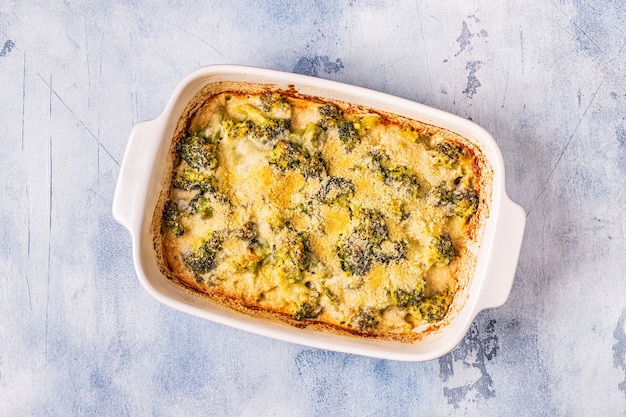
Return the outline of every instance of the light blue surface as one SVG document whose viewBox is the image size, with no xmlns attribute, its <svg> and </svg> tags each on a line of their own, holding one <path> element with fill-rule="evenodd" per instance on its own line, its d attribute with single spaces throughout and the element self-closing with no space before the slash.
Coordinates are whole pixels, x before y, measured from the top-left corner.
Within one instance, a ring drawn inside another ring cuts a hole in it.
<svg viewBox="0 0 626 417">
<path fill-rule="evenodd" d="M 626 3 L 618 0 L 500 1 L 393 2 L 375 1 L 325 2 L 237 1 L 197 6 L 197 2 L 87 1 L 47 2 L 4 0 L 0 8 L 0 415 L 221 416 L 416 415 L 626 416 Z M 180 313 L 157 303 L 140 286 L 133 271 L 129 235 L 111 216 L 112 195 L 129 132 L 136 122 L 158 116 L 177 82 L 199 66 L 217 63 L 243 64 L 308 74 L 350 83 L 405 97 L 472 119 L 492 133 L 505 155 L 508 194 L 528 213 L 527 230 L 514 286 L 507 305 L 480 314 L 463 342 L 445 358 L 425 363 L 392 362 L 313 349 L 255 336 Z"/>
</svg>

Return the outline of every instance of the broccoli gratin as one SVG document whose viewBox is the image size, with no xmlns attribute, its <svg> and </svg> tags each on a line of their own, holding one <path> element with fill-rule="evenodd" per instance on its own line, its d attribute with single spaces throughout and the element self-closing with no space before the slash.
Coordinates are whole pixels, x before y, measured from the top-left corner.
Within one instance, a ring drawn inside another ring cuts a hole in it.
<svg viewBox="0 0 626 417">
<path fill-rule="evenodd" d="M 170 172 L 154 216 L 155 247 L 160 256 L 162 270 L 170 279 L 209 300 L 254 316 L 285 321 L 293 325 L 369 337 L 410 341 L 444 320 L 460 288 L 466 284 L 476 261 L 472 246 L 484 206 L 483 163 L 478 150 L 461 137 L 443 129 L 371 109 L 300 95 L 293 91 L 270 91 L 248 92 L 229 91 L 206 96 L 182 117 L 170 149 Z"/>
</svg>

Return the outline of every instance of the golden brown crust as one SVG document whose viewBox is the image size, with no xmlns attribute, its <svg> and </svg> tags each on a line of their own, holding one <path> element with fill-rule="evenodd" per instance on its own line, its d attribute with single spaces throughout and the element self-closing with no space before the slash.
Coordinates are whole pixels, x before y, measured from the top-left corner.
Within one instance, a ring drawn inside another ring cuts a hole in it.
<svg viewBox="0 0 626 417">
<path fill-rule="evenodd" d="M 163 211 L 168 200 L 174 195 L 188 200 L 192 198 L 179 190 L 173 193 L 172 180 L 180 161 L 177 152 L 177 144 L 190 132 L 198 132 L 206 126 L 215 110 L 226 96 L 237 97 L 252 97 L 267 92 L 267 85 L 230 85 L 225 95 L 221 86 L 209 85 L 192 100 L 181 117 L 170 147 L 170 171 L 174 174 L 165 179 L 153 219 L 154 248 L 162 271 L 168 278 L 210 302 L 261 319 L 284 322 L 293 326 L 354 337 L 373 338 L 403 342 L 414 342 L 427 333 L 446 324 L 464 302 L 460 295 L 453 298 L 446 318 L 428 323 L 421 322 L 419 329 L 380 331 L 333 322 L 327 316 L 324 321 L 315 318 L 295 319 L 292 311 L 280 306 L 275 308 L 259 302 L 265 291 L 272 291 L 271 284 L 256 292 L 247 290 L 237 296 L 230 290 L 225 290 L 211 281 L 211 275 L 200 277 L 190 270 L 184 259 L 184 253 L 189 250 L 189 242 L 184 244 L 172 237 L 172 232 L 163 223 Z M 376 115 L 380 124 L 386 126 L 407 126 L 425 136 L 436 136 L 438 141 L 453 143 L 462 147 L 466 157 L 472 160 L 472 186 L 479 199 L 478 209 L 463 222 L 449 228 L 451 235 L 458 234 L 454 241 L 457 259 L 441 270 L 435 267 L 429 267 L 424 276 L 432 282 L 425 295 L 441 294 L 447 282 L 453 282 L 454 288 L 447 288 L 453 294 L 463 294 L 475 267 L 475 252 L 464 245 L 477 243 L 481 226 L 488 212 L 491 182 L 491 171 L 480 151 L 471 143 L 448 131 L 414 121 L 398 116 L 335 102 L 342 108 L 347 120 L 352 115 L 365 114 Z M 258 172 L 259 181 L 267 184 L 269 192 L 266 198 L 280 207 L 294 206 L 290 196 L 307 185 L 303 176 L 288 172 L 280 174 L 282 180 L 276 183 L 267 167 Z M 290 98 L 295 114 L 300 115 L 312 103 L 323 104 L 329 102 L 322 99 L 303 96 L 293 92 L 280 91 Z M 334 221 L 338 222 L 337 231 L 350 219 L 341 220 L 341 213 L 335 213 L 324 226 L 332 234 Z M 307 117 L 295 116 L 291 124 L 292 129 L 305 129 Z M 233 224 L 244 224 L 237 217 L 243 214 L 231 212 L 223 216 L 229 216 Z M 395 233 L 394 221 L 388 221 L 390 230 Z M 317 254 L 330 253 L 322 248 L 316 249 Z M 369 177 L 364 176 L 364 187 L 368 185 Z M 226 161 L 220 156 L 219 164 L 223 165 Z M 441 282 L 441 288 L 437 288 L 437 282 Z M 322 210 L 333 210 L 325 206 Z M 377 270 L 385 271 L 379 265 Z M 374 292 L 377 285 L 372 284 Z M 229 196 L 236 201 L 234 195 Z M 225 279 L 221 275 L 218 280 Z"/>
<path fill-rule="evenodd" d="M 441 327 L 442 323 L 429 324 L 428 327 L 417 333 L 410 333 L 396 334 L 390 333 L 382 335 L 381 334 L 342 327 L 330 323 L 326 323 L 312 319 L 306 320 L 295 320 L 292 316 L 279 311 L 273 311 L 259 308 L 257 305 L 244 303 L 239 299 L 230 297 L 217 291 L 207 291 L 205 287 L 186 280 L 182 281 L 178 277 L 168 274 L 168 278 L 185 288 L 191 295 L 202 298 L 207 301 L 258 319 L 282 322 L 298 328 L 305 328 L 309 330 L 319 331 L 336 335 L 368 339 L 376 338 L 375 339 L 407 343 L 414 342 L 423 338 L 425 334 Z"/>
</svg>

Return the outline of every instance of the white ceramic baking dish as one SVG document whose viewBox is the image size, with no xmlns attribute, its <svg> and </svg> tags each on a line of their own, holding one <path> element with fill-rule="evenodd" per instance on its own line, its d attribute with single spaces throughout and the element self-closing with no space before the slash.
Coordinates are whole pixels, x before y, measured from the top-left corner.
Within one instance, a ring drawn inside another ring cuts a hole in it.
<svg viewBox="0 0 626 417">
<path fill-rule="evenodd" d="M 132 235 L 132 252 L 137 275 L 144 288 L 159 301 L 178 310 L 240 329 L 290 342 L 331 350 L 394 360 L 419 361 L 434 359 L 452 350 L 464 337 L 476 315 L 483 309 L 501 306 L 508 297 L 512 286 L 525 227 L 525 211 L 507 197 L 505 186 L 505 171 L 500 150 L 492 137 L 479 126 L 463 118 L 411 101 L 371 90 L 313 77 L 243 66 L 216 65 L 202 68 L 185 77 L 176 88 L 163 113 L 154 120 L 139 123 L 132 130 L 121 167 L 113 201 L 113 216 Z M 262 83 L 282 90 L 293 89 L 303 94 L 351 103 L 407 117 L 450 130 L 466 138 L 481 150 L 493 170 L 493 180 L 488 215 L 484 220 L 474 275 L 463 289 L 459 306 L 446 324 L 413 343 L 374 340 L 331 334 L 248 316 L 208 302 L 169 280 L 160 271 L 154 251 L 151 225 L 154 211 L 167 171 L 168 150 L 179 119 L 192 98 L 208 84 L 226 82 Z"/>
</svg>

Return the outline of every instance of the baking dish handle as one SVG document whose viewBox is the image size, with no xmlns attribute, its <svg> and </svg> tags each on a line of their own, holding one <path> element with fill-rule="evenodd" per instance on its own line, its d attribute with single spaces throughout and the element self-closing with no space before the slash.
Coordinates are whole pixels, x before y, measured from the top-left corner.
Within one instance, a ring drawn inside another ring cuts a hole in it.
<svg viewBox="0 0 626 417">
<path fill-rule="evenodd" d="M 481 309 L 499 307 L 505 303 L 511 292 L 522 244 L 526 220 L 526 214 L 523 208 L 505 196 L 502 201 L 495 227 L 495 232 L 490 257 L 490 261 L 487 267 L 480 305 Z"/>
<path fill-rule="evenodd" d="M 146 193 L 150 176 L 149 171 L 154 159 L 155 146 L 150 146 L 149 142 L 154 140 L 155 123 L 158 123 L 158 119 L 136 123 L 131 132 L 120 169 L 113 200 L 112 213 L 115 220 L 127 229 L 134 235 L 134 230 L 140 226 L 143 213 Z"/>
</svg>

